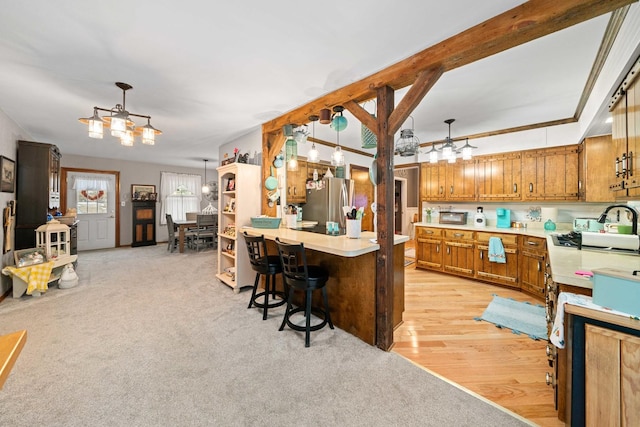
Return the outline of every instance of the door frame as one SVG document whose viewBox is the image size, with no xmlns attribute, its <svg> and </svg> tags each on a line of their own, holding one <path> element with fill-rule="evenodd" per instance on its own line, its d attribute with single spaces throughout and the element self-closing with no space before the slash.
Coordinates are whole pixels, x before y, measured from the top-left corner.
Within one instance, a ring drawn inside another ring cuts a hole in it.
<svg viewBox="0 0 640 427">
<path fill-rule="evenodd" d="M 67 186 L 68 174 L 69 172 L 78 173 L 85 173 L 104 174 L 115 175 L 115 203 L 117 205 L 120 200 L 120 172 L 118 171 L 77 168 L 62 167 L 61 172 L 60 201 L 61 211 L 66 212 L 67 208 Z M 120 211 L 119 206 L 116 206 L 115 212 L 115 248 L 120 247 Z"/>
</svg>

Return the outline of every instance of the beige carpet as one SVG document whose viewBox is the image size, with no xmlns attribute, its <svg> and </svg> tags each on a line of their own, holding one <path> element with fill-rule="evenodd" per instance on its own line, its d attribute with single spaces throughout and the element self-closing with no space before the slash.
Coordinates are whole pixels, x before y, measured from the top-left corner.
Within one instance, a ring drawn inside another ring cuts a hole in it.
<svg viewBox="0 0 640 427">
<path fill-rule="evenodd" d="M 27 328 L 28 340 L 0 395 L 0 426 L 344 426 L 507 426 L 526 425 L 523 421 L 439 379 L 395 354 L 381 351 L 343 331 L 326 328 L 313 334 L 310 348 L 304 348 L 304 334 L 287 329 L 278 332 L 283 308 L 275 309 L 265 322 L 257 309 L 247 309 L 249 292 L 237 294 L 214 278 L 216 259 L 212 250 L 195 253 L 167 253 L 165 245 L 80 253 L 78 272 L 80 285 L 69 290 L 53 289 L 38 298 L 26 296 L 17 300 L 9 298 L 0 303 L 0 334 Z"/>
</svg>

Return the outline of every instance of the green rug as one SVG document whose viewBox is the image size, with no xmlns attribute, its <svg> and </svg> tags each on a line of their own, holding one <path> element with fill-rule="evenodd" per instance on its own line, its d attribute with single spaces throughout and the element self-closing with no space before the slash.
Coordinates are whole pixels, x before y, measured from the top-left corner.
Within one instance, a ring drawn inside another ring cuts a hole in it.
<svg viewBox="0 0 640 427">
<path fill-rule="evenodd" d="M 483 320 L 494 324 L 498 327 L 511 329 L 514 334 L 525 334 L 535 340 L 547 339 L 547 327 L 545 317 L 545 308 L 538 304 L 534 305 L 527 302 L 521 302 L 511 299 L 501 297 L 494 294 L 494 298 L 485 310 L 481 317 L 474 320 Z"/>
</svg>

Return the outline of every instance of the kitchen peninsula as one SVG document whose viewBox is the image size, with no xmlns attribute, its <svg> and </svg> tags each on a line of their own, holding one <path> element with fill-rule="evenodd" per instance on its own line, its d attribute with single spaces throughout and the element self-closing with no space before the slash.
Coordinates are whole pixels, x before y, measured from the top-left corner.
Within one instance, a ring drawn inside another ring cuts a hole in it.
<svg viewBox="0 0 640 427">
<path fill-rule="evenodd" d="M 376 235 L 372 232 L 362 232 L 360 239 L 352 239 L 345 236 L 333 236 L 286 228 L 270 229 L 244 227 L 240 230 L 254 236 L 264 235 L 270 254 L 278 254 L 274 242 L 276 237 L 287 243 L 303 243 L 306 250 L 308 263 L 320 265 L 328 269 L 330 276 L 327 287 L 331 316 L 334 324 L 371 345 L 376 345 L 376 259 L 379 246 L 375 241 Z M 394 276 L 393 285 L 393 324 L 395 328 L 401 321 L 404 308 L 404 243 L 409 240 L 408 236 L 395 235 L 393 255 Z"/>
</svg>

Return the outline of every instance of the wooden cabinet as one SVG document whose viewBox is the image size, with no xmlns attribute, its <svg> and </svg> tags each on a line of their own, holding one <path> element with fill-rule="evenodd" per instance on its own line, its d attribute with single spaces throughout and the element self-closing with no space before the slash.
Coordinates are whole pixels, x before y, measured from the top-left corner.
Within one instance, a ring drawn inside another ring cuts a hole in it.
<svg viewBox="0 0 640 427">
<path fill-rule="evenodd" d="M 486 156 L 480 156 L 476 158 L 476 171 L 477 193 L 479 200 L 491 201 L 518 200 L 522 198 L 521 187 L 522 178 L 521 173 L 521 154 L 518 152 L 512 152 Z"/>
<path fill-rule="evenodd" d="M 585 416 L 586 426 L 631 426 L 638 422 L 638 416 L 640 412 L 640 400 L 637 395 L 640 382 L 640 337 L 627 334 L 593 325 L 587 324 L 585 328 Z"/>
<path fill-rule="evenodd" d="M 441 228 L 423 227 L 416 227 L 416 267 L 438 271 L 442 271 L 443 267 L 443 257 L 442 234 L 443 230 Z"/>
<path fill-rule="evenodd" d="M 476 232 L 475 265 L 475 271 L 476 278 L 516 288 L 520 287 L 518 279 L 518 242 L 519 236 L 514 234 L 499 234 L 487 232 Z M 500 238 L 504 247 L 506 262 L 504 263 L 491 262 L 489 258 L 489 241 L 491 237 L 496 237 Z"/>
<path fill-rule="evenodd" d="M 541 237 L 523 236 L 521 243 L 520 258 L 520 290 L 541 298 L 545 296 L 546 248 L 546 239 Z"/>
<path fill-rule="evenodd" d="M 445 162 L 432 163 L 421 163 L 420 178 L 420 194 L 421 200 L 435 201 L 444 200 L 445 198 L 444 192 L 445 190 Z"/>
<path fill-rule="evenodd" d="M 261 167 L 257 165 L 233 163 L 218 168 L 218 188 L 222 190 L 218 200 L 218 267 L 216 277 L 222 282 L 238 293 L 243 286 L 252 286 L 255 278 L 255 273 L 251 267 L 244 239 L 239 236 L 241 227 L 251 225 L 251 218 L 260 215 L 261 206 L 259 202 L 261 195 Z M 224 190 L 230 179 L 234 182 L 233 190 Z"/>
<path fill-rule="evenodd" d="M 578 169 L 579 167 L 578 185 L 579 197 L 581 201 L 590 202 L 611 202 L 615 201 L 615 197 L 614 192 L 610 190 L 609 185 L 611 178 L 615 173 L 615 152 L 612 148 L 612 135 L 603 135 L 601 136 L 587 138 L 579 145 L 578 152 Z"/>
<path fill-rule="evenodd" d="M 60 208 L 60 165 L 61 153 L 55 145 L 26 141 L 18 141 L 17 159 L 16 206 L 15 249 L 34 248 L 36 242 L 35 229 L 46 222 L 49 208 Z"/>
<path fill-rule="evenodd" d="M 475 160 L 459 160 L 454 163 L 446 163 L 445 194 L 445 200 L 454 201 L 472 201 L 476 200 Z"/>
<path fill-rule="evenodd" d="M 626 123 L 627 127 L 627 139 L 628 175 L 626 180 L 627 196 L 637 198 L 640 194 L 640 157 L 640 81 L 638 79 L 628 87 L 626 92 L 627 100 L 627 109 L 626 113 L 627 117 Z"/>
<path fill-rule="evenodd" d="M 474 277 L 474 232 L 465 230 L 445 229 L 443 232 L 443 242 L 444 246 L 443 261 L 443 270 L 453 274 L 470 277 Z"/>
<path fill-rule="evenodd" d="M 306 203 L 306 184 L 308 172 L 307 169 L 307 162 L 298 158 L 298 171 L 286 171 L 286 180 L 287 188 L 286 197 L 287 203 Z"/>
<path fill-rule="evenodd" d="M 155 245 L 156 243 L 156 201 L 132 201 L 132 229 L 133 233 L 131 246 L 133 247 Z"/>
<path fill-rule="evenodd" d="M 578 145 L 556 147 L 525 151 L 522 160 L 522 168 L 523 200 L 578 200 Z"/>
</svg>

